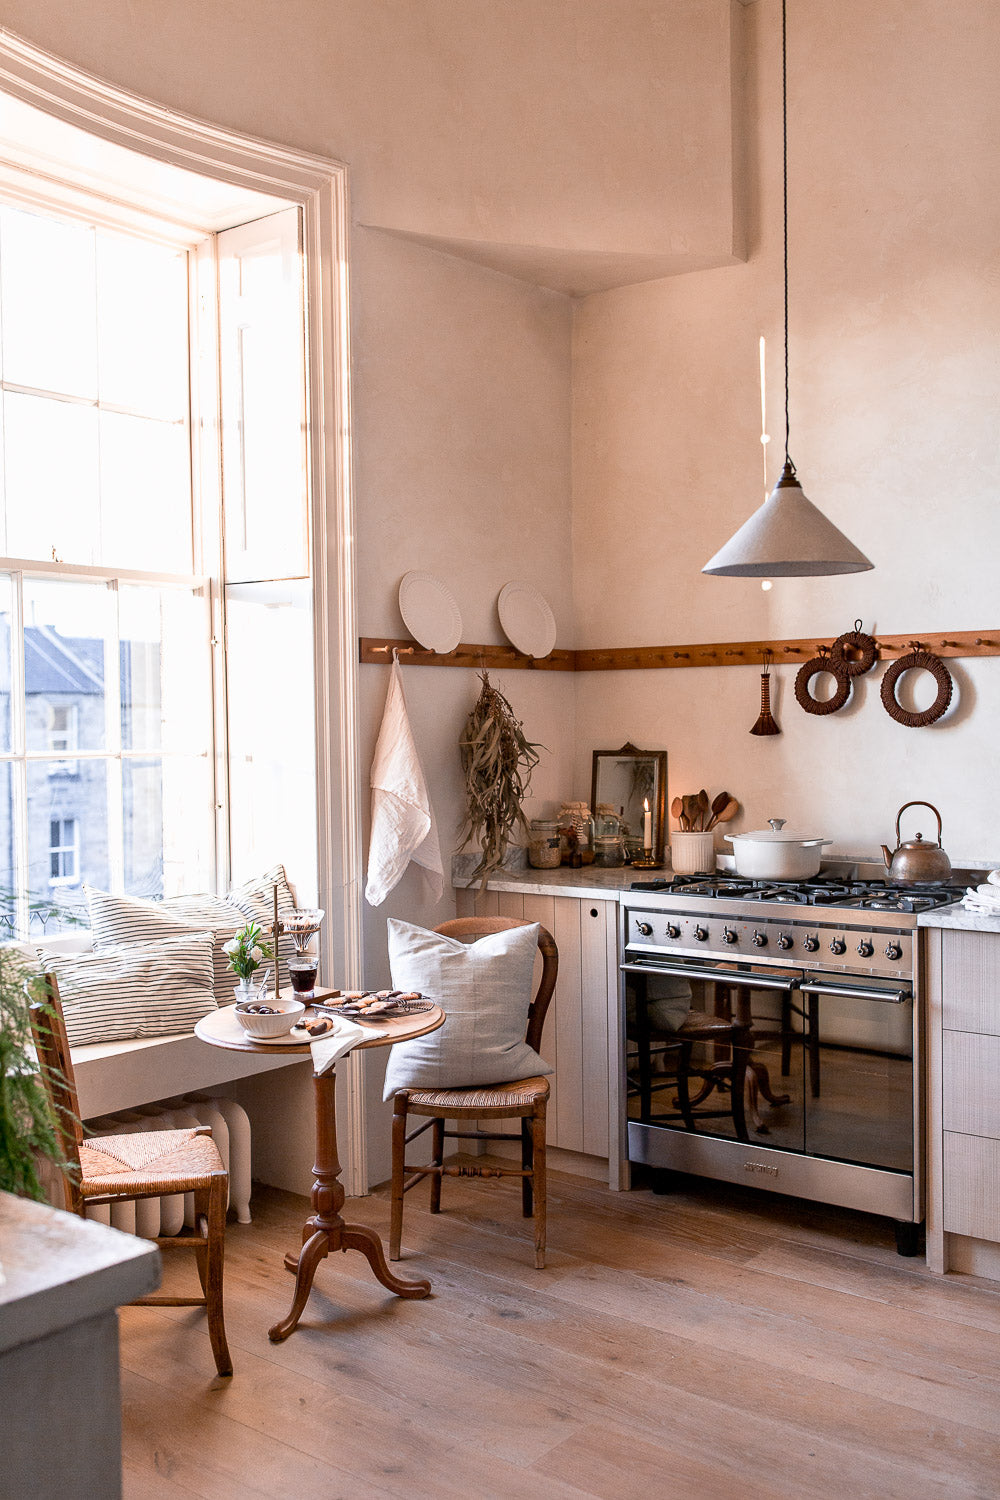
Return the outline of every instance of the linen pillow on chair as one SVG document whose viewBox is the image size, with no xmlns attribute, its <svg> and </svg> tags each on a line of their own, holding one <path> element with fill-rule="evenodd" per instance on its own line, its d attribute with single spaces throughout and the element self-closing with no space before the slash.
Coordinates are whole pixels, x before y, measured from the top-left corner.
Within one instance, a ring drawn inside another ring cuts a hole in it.
<svg viewBox="0 0 1000 1500">
<path fill-rule="evenodd" d="M 532 923 L 487 936 L 470 944 L 394 919 L 388 919 L 389 953 L 393 987 L 404 991 L 417 990 L 443 1008 L 448 1019 L 435 1033 L 395 1045 L 390 1051 L 383 1098 L 387 1101 L 403 1088 L 440 1089 L 486 1086 L 550 1073 L 554 1070 L 524 1041 L 540 925 Z"/>
</svg>

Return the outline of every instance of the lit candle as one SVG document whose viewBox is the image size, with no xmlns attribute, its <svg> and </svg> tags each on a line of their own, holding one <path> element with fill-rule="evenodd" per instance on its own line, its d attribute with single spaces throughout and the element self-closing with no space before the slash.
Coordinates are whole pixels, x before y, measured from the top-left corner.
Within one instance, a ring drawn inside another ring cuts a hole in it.
<svg viewBox="0 0 1000 1500">
<path fill-rule="evenodd" d="M 644 798 L 644 849 L 649 850 L 652 846 L 652 816 L 650 811 L 648 798 Z"/>
</svg>

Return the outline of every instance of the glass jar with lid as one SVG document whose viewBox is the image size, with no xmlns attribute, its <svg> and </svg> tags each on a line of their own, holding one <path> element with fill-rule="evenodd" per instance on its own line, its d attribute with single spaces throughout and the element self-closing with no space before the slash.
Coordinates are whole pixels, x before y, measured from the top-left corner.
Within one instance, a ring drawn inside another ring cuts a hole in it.
<svg viewBox="0 0 1000 1500">
<path fill-rule="evenodd" d="M 541 869 L 558 868 L 561 863 L 560 828 L 557 820 L 533 819 L 529 825 L 528 862 L 532 867 Z"/>
<path fill-rule="evenodd" d="M 559 827 L 565 832 L 568 842 L 570 863 L 576 858 L 581 864 L 589 864 L 594 862 L 594 821 L 587 802 L 564 802 L 558 816 Z"/>
</svg>

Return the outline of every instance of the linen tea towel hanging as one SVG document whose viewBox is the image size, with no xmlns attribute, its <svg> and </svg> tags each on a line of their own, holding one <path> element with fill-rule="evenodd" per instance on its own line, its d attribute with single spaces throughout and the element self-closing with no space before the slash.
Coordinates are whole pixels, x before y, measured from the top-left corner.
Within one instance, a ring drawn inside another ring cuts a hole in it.
<svg viewBox="0 0 1000 1500">
<path fill-rule="evenodd" d="M 407 713 L 399 662 L 393 658 L 383 718 L 371 769 L 372 815 L 366 893 L 369 905 L 380 905 L 399 881 L 411 859 L 427 871 L 435 901 L 443 893 L 443 868 L 434 814 Z"/>
</svg>

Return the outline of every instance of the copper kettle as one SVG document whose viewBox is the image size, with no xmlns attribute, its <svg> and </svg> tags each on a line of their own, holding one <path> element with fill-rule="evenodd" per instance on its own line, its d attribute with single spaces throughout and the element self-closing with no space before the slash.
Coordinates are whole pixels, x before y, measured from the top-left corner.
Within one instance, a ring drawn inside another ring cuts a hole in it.
<svg viewBox="0 0 1000 1500">
<path fill-rule="evenodd" d="M 890 880 L 904 884 L 930 883 L 935 884 L 945 882 L 951 875 L 951 861 L 941 846 L 942 823 L 939 811 L 931 804 L 919 801 L 911 801 L 904 805 L 897 814 L 896 825 L 897 848 L 891 853 L 885 844 L 880 847 Z M 937 818 L 938 838 L 936 843 L 924 842 L 922 834 L 918 832 L 915 839 L 900 844 L 900 819 L 903 811 L 918 804 L 932 810 Z"/>
</svg>

